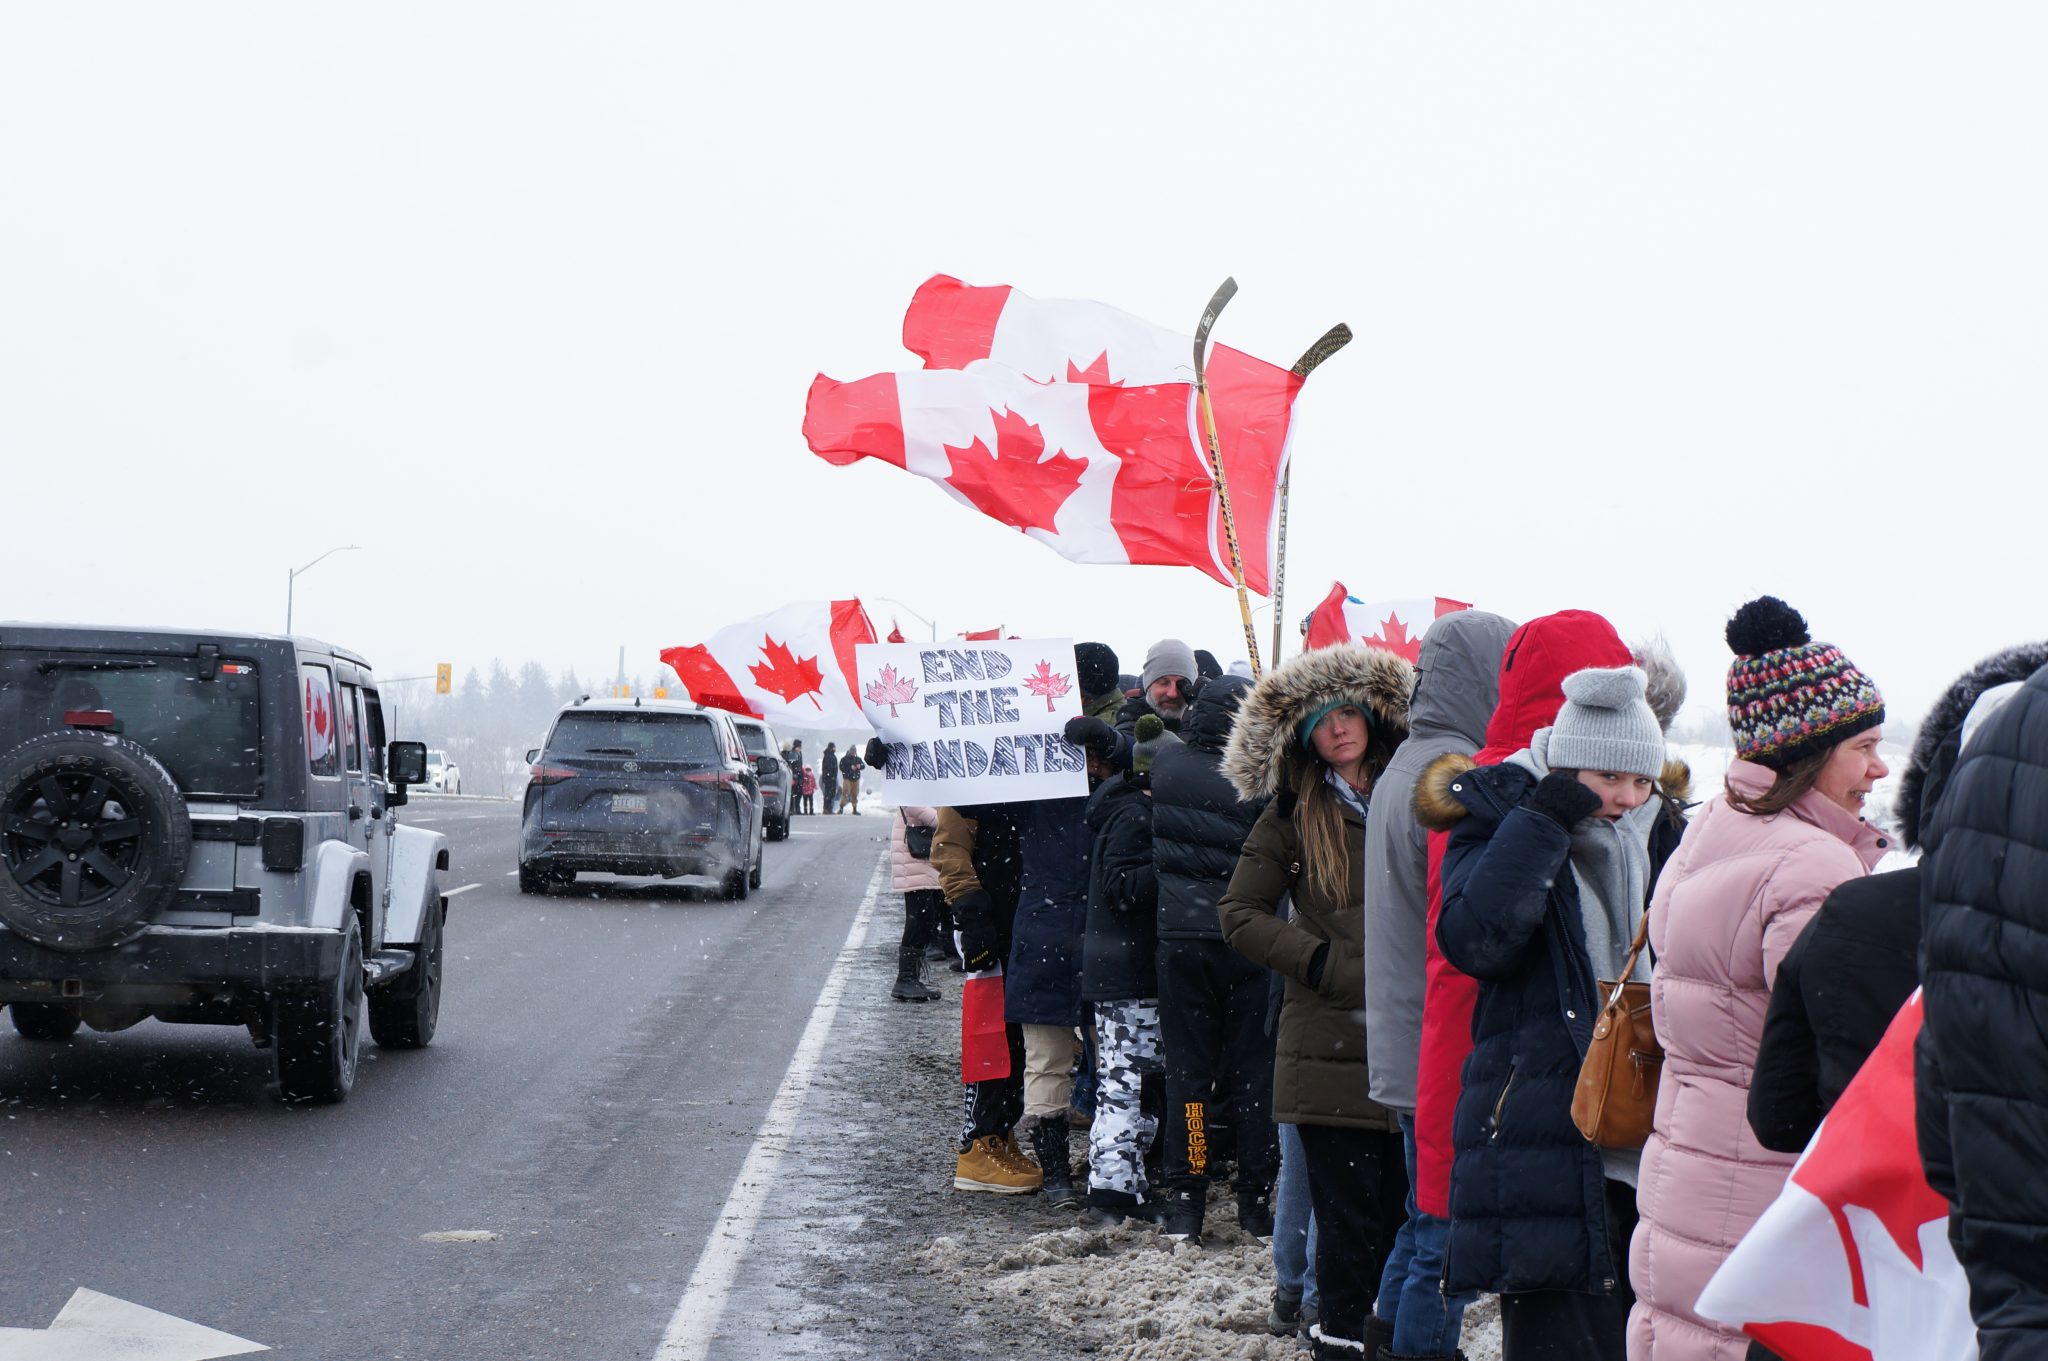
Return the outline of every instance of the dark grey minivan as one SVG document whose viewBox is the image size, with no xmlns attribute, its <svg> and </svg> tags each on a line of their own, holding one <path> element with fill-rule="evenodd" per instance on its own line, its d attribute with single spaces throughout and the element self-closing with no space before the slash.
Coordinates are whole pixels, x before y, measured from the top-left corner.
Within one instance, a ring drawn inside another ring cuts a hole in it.
<svg viewBox="0 0 2048 1361">
<path fill-rule="evenodd" d="M 518 870 L 521 892 L 536 893 L 573 881 L 579 871 L 666 877 L 693 875 L 717 878 L 727 899 L 743 899 L 761 883 L 763 819 L 759 770 L 727 713 L 675 701 L 583 698 L 561 709 L 542 747 L 528 753 L 531 771 L 524 803 Z"/>
</svg>

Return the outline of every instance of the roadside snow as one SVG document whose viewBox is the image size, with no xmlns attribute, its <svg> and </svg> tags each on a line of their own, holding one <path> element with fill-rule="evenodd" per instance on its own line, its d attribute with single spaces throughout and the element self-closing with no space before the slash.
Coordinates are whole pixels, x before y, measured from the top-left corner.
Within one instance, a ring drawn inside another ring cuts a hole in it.
<svg viewBox="0 0 2048 1361">
<path fill-rule="evenodd" d="M 936 1238 L 914 1258 L 921 1271 L 967 1293 L 982 1292 L 1009 1305 L 1001 1313 L 1024 1312 L 1072 1331 L 1081 1349 L 1113 1361 L 1299 1361 L 1305 1346 L 1296 1338 L 1272 1335 L 1266 1324 L 1273 1288 L 1271 1248 L 1237 1229 L 1227 1187 L 1212 1188 L 1203 1248 L 1164 1240 L 1153 1227 L 1132 1223 L 1113 1229 L 1074 1227 L 1033 1234 L 990 1254 L 949 1235 Z M 1472 1361 L 1499 1361 L 1498 1303 L 1489 1297 L 1469 1312 L 1462 1349 Z"/>
</svg>

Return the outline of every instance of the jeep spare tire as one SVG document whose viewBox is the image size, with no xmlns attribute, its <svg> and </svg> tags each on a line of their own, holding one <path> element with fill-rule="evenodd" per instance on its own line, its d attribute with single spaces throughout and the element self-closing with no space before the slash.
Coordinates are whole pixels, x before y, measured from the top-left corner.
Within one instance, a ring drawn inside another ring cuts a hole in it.
<svg viewBox="0 0 2048 1361">
<path fill-rule="evenodd" d="M 190 820 L 184 801 L 171 775 L 140 745 L 109 733 L 58 731 L 35 737 L 0 755 L 0 925 L 53 950 L 82 951 L 105 948 L 134 936 L 176 897 L 191 853 Z"/>
</svg>

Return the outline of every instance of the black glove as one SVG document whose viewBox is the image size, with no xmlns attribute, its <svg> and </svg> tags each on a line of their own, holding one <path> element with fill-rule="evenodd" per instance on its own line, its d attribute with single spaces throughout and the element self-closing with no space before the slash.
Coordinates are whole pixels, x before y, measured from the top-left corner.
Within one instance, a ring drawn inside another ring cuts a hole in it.
<svg viewBox="0 0 2048 1361">
<path fill-rule="evenodd" d="M 979 973 L 995 968 L 1002 962 L 999 954 L 1000 939 L 995 920 L 994 904 L 987 891 L 975 890 L 963 895 L 950 905 L 959 936 L 960 950 L 966 973 Z"/>
<path fill-rule="evenodd" d="M 1064 727 L 1064 737 L 1069 743 L 1086 749 L 1105 761 L 1113 756 L 1117 747 L 1118 735 L 1115 729 L 1101 719 L 1083 715 L 1070 718 Z"/>
<path fill-rule="evenodd" d="M 1579 821 L 1589 816 L 1603 805 L 1601 796 L 1577 780 L 1575 774 L 1562 771 L 1552 771 L 1539 782 L 1526 805 L 1533 811 L 1551 820 L 1568 831 Z"/>
<path fill-rule="evenodd" d="M 887 758 L 887 748 L 878 737 L 873 737 L 868 740 L 863 755 L 866 766 L 878 770 L 886 770 Z"/>
</svg>

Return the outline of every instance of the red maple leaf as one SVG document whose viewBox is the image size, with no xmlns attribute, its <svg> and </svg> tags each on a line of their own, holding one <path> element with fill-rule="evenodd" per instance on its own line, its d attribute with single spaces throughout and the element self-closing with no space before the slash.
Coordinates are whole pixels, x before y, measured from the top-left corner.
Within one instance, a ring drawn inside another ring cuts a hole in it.
<svg viewBox="0 0 2048 1361">
<path fill-rule="evenodd" d="M 979 438 L 966 448 L 945 446 L 951 466 L 947 481 L 982 513 L 1021 530 L 1036 528 L 1052 531 L 1058 510 L 1076 489 L 1087 464 L 1058 450 L 1049 458 L 1041 459 L 1045 445 L 1039 428 L 1013 412 L 994 411 L 997 451 L 993 455 Z"/>
<path fill-rule="evenodd" d="M 893 665 L 883 666 L 876 681 L 864 688 L 864 694 L 869 703 L 877 706 L 888 705 L 892 719 L 898 716 L 897 705 L 912 702 L 917 692 L 917 686 L 906 677 L 899 678 Z"/>
<path fill-rule="evenodd" d="M 1054 711 L 1053 699 L 1068 694 L 1071 687 L 1068 675 L 1052 672 L 1048 661 L 1041 660 L 1035 672 L 1023 677 L 1023 686 L 1027 691 L 1045 698 L 1048 711 Z"/>
<path fill-rule="evenodd" d="M 1099 386 L 1122 387 L 1121 381 L 1113 378 L 1110 373 L 1106 349 L 1085 369 L 1077 368 L 1072 360 L 1067 361 L 1067 382 Z"/>
<path fill-rule="evenodd" d="M 1405 625 L 1395 613 L 1391 612 L 1381 624 L 1379 635 L 1366 637 L 1363 641 L 1367 646 L 1381 648 L 1404 658 L 1413 664 L 1418 662 L 1421 644 L 1420 636 L 1410 636 Z"/>
<path fill-rule="evenodd" d="M 815 696 L 822 693 L 823 677 L 815 656 L 806 658 L 794 656 L 788 647 L 764 633 L 762 652 L 764 663 L 750 664 L 749 670 L 755 682 L 762 690 L 779 695 L 788 704 L 805 695 Z M 822 710 L 822 705 L 813 697 L 814 706 Z"/>
</svg>

